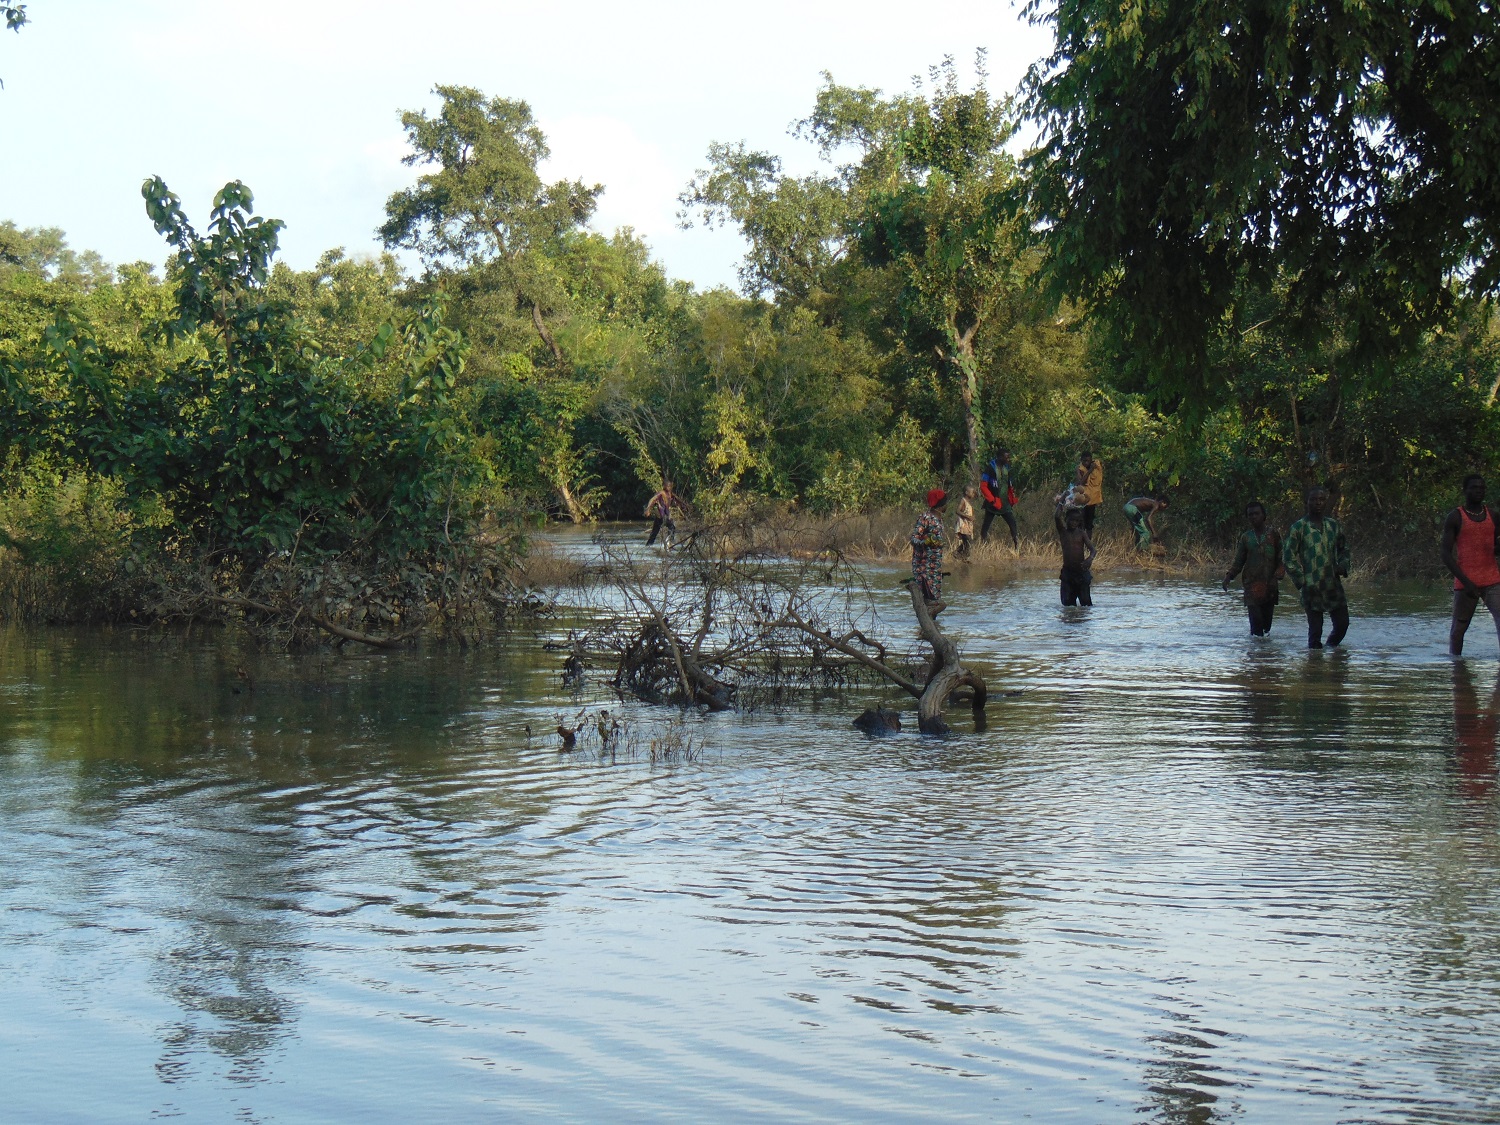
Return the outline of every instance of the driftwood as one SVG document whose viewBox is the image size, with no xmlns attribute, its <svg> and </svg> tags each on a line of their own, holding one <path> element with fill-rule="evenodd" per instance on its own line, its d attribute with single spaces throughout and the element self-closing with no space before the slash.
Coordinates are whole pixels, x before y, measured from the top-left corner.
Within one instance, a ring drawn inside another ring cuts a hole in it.
<svg viewBox="0 0 1500 1125">
<path fill-rule="evenodd" d="M 360 632 L 335 623 L 319 615 L 309 615 L 309 619 L 315 626 L 339 638 L 387 650 L 398 649 L 416 633 L 415 629 L 394 637 L 384 637 Z M 220 604 L 254 611 L 272 617 L 284 616 L 284 612 L 266 603 L 239 596 L 214 595 L 212 600 Z"/>
<path fill-rule="evenodd" d="M 869 623 L 879 620 L 861 573 L 833 550 L 808 541 L 757 542 L 754 534 L 716 528 L 689 533 L 673 550 L 644 560 L 636 558 L 627 543 L 598 539 L 603 561 L 597 572 L 611 596 L 601 599 L 595 620 L 555 648 L 571 651 L 564 673 L 575 684 L 590 660 L 614 668 L 613 687 L 649 702 L 695 705 L 721 710 L 734 706 L 738 680 L 745 677 L 749 691 L 774 690 L 789 682 L 805 685 L 849 683 L 851 675 L 873 676 L 900 689 L 918 702 L 919 729 L 926 734 L 947 734 L 942 711 L 960 688 L 968 688 L 976 723 L 983 725 L 987 691 L 983 678 L 963 665 L 957 646 L 935 623 L 916 587 L 910 591 L 920 636 L 932 650 L 924 677 L 920 655 L 905 646 L 882 643 Z M 873 715 L 883 729 L 896 729 L 877 711 Z"/>
<path fill-rule="evenodd" d="M 932 671 L 919 698 L 919 728 L 923 734 L 940 735 L 948 733 L 950 729 L 943 718 L 943 708 L 948 699 L 958 688 L 966 686 L 972 690 L 972 710 L 976 724 L 982 729 L 985 721 L 984 710 L 987 699 L 987 688 L 983 678 L 963 665 L 955 642 L 941 631 L 927 607 L 917 582 L 909 582 L 908 586 L 920 631 L 933 648 L 934 658 Z"/>
</svg>

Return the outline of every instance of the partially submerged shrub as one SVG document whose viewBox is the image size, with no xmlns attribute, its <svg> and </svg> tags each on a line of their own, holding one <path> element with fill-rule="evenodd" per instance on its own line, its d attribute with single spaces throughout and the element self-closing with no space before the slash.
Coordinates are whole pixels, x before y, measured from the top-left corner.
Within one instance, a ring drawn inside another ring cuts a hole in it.
<svg viewBox="0 0 1500 1125">
<path fill-rule="evenodd" d="M 140 602 L 148 583 L 143 560 L 159 545 L 171 516 L 156 498 L 131 501 L 120 481 L 80 468 L 61 469 L 40 462 L 13 468 L 0 479 L 0 615 L 9 620 L 56 622 L 102 621 L 128 616 Z"/>
</svg>

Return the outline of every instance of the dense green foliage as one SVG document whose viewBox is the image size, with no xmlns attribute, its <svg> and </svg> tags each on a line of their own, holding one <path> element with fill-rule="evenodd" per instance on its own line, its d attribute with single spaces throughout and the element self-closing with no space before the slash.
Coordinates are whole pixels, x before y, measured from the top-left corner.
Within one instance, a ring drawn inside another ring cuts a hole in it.
<svg viewBox="0 0 1500 1125">
<path fill-rule="evenodd" d="M 1257 144 L 1268 117 L 1219 121 L 1215 66 L 1238 70 L 1235 31 L 1201 72 L 1171 53 L 1194 41 L 1193 24 L 1157 24 L 1176 8 L 1122 9 L 1120 35 L 1097 41 L 1073 26 L 1093 9 L 1082 2 L 1058 9 L 1061 47 L 1031 91 L 1059 131 L 1029 163 L 1013 158 L 1014 106 L 945 64 L 910 92 L 893 95 L 826 81 L 796 135 L 825 159 L 821 172 L 786 175 L 781 155 L 718 143 L 681 198 L 683 223 L 732 224 L 746 239 L 741 294 L 674 283 L 632 230 L 589 230 L 602 186 L 542 179 L 547 143 L 527 103 L 440 85 L 436 111 L 403 114 L 417 180 L 390 198 L 379 234 L 389 249 L 415 251 L 421 272 L 409 276 L 396 257 L 329 252 L 305 272 L 274 262 L 281 224 L 258 215 L 243 183 L 225 185 L 201 234 L 161 180 L 144 185 L 147 216 L 173 251 L 164 277 L 142 263 L 112 268 L 52 231 L 0 223 L 0 558 L 0 597 L 15 611 L 119 617 L 156 599 L 158 612 L 192 612 L 191 600 L 392 626 L 492 595 L 519 525 L 540 515 L 634 517 L 665 476 L 707 517 L 762 505 L 830 514 L 909 504 L 934 482 L 962 488 L 1001 444 L 1012 449 L 1020 490 L 1053 495 L 1087 446 L 1105 459 L 1110 492 L 1171 489 L 1174 519 L 1221 531 L 1251 497 L 1287 506 L 1311 480 L 1331 481 L 1346 507 L 1416 530 L 1429 526 L 1464 472 L 1496 467 L 1500 340 L 1492 310 L 1473 293 L 1491 284 L 1483 193 L 1463 205 L 1467 243 L 1444 242 L 1434 272 L 1398 271 L 1425 234 L 1396 235 L 1403 209 L 1318 211 L 1342 233 L 1299 229 L 1277 210 L 1310 190 L 1295 159 Z M 1166 66 L 1177 96 L 1144 84 L 1140 117 L 1121 130 L 1099 105 L 1068 102 Z M 1321 114 L 1326 77 L 1288 45 L 1251 85 L 1290 67 L 1313 92 L 1277 112 Z M 1181 185 L 1196 176 L 1228 193 L 1194 201 Z M 1420 200 L 1437 165 L 1400 181 Z M 1368 158 L 1396 132 L 1359 136 Z M 1371 362 L 1370 327 L 1383 317 L 1384 342 Z M 1344 193 L 1358 178 L 1334 163 Z M 1388 96 L 1356 85 L 1371 106 Z"/>
<path fill-rule="evenodd" d="M 1031 1 L 1029 12 L 1056 25 L 1056 50 L 1029 78 L 1029 106 L 1044 135 L 1029 163 L 1028 189 L 1045 234 L 1048 276 L 1057 289 L 1095 309 L 1132 348 L 1152 357 L 1141 371 L 1166 395 L 1224 394 L 1224 373 L 1206 365 L 1218 336 L 1256 321 L 1246 308 L 1279 289 L 1278 317 L 1307 338 L 1320 338 L 1332 314 L 1360 363 L 1391 363 L 1456 312 L 1464 295 L 1490 296 L 1500 284 L 1500 127 L 1492 110 L 1500 91 L 1500 26 L 1492 6 L 1479 0 L 1376 0 L 1372 3 L 1209 0 L 1110 3 L 1102 0 Z"/>
</svg>

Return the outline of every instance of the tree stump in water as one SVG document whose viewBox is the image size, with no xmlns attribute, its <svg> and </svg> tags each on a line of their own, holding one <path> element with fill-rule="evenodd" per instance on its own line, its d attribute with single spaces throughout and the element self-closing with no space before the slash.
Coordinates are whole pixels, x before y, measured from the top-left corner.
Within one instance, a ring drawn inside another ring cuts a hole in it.
<svg viewBox="0 0 1500 1125">
<path fill-rule="evenodd" d="M 921 635 L 933 647 L 934 667 L 919 698 L 919 730 L 926 735 L 943 735 L 951 731 L 943 716 L 943 709 L 948 699 L 958 688 L 966 686 L 972 690 L 972 710 L 977 726 L 983 729 L 987 690 L 984 679 L 963 665 L 955 642 L 941 631 L 927 607 L 919 584 L 912 580 L 908 586 Z"/>
</svg>

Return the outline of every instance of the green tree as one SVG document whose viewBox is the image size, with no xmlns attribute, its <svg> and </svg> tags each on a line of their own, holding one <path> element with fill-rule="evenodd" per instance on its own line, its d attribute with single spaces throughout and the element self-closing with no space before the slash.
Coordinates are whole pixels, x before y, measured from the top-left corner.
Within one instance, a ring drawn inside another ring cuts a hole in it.
<svg viewBox="0 0 1500 1125">
<path fill-rule="evenodd" d="M 1380 0 L 1357 4 L 1279 0 L 1060 0 L 1054 5 L 1031 0 L 1029 14 L 1056 26 L 1056 50 L 1029 74 L 1027 108 L 1043 135 L 1027 162 L 1031 201 L 1047 252 L 1046 271 L 1054 291 L 1078 299 L 1098 313 L 1140 364 L 1153 390 L 1170 401 L 1210 399 L 1225 389 L 1223 374 L 1205 367 L 1216 334 L 1250 324 L 1241 307 L 1279 284 L 1288 286 L 1284 313 L 1312 337 L 1333 314 L 1348 328 L 1351 351 L 1365 360 L 1390 358 L 1452 313 L 1463 294 L 1493 294 L 1500 283 L 1500 124 L 1492 110 L 1500 93 L 1500 22 L 1482 0 Z"/>
<path fill-rule="evenodd" d="M 1026 302 L 1027 260 L 1022 250 L 1018 223 L 1005 201 L 1014 188 L 1015 164 L 1004 147 L 1015 132 L 1008 100 L 992 98 L 985 87 L 982 59 L 976 88 L 961 90 L 951 59 L 931 72 L 931 90 L 878 103 L 869 92 L 825 87 L 810 122 L 811 131 L 826 149 L 848 144 L 864 145 L 864 171 L 870 185 L 855 216 L 860 249 L 868 262 L 889 268 L 897 283 L 898 336 L 910 357 L 934 355 L 948 386 L 955 389 L 961 406 L 969 477 L 976 484 L 983 460 L 981 373 L 977 355 L 983 334 L 1018 318 Z M 850 114 L 849 106 L 872 106 L 875 114 Z"/>
<path fill-rule="evenodd" d="M 393 194 L 386 205 L 387 220 L 378 231 L 386 246 L 415 248 L 430 267 L 485 267 L 531 318 L 537 333 L 559 367 L 567 361 L 545 319 L 561 298 L 549 260 L 566 234 L 580 229 L 593 214 L 602 186 L 565 181 L 544 185 L 537 167 L 550 153 L 544 136 L 525 101 L 488 98 L 475 88 L 439 85 L 435 89 L 443 104 L 435 117 L 423 112 L 403 112 L 402 123 L 413 151 L 403 161 L 409 165 L 436 168 L 420 176 L 415 186 Z"/>
</svg>

